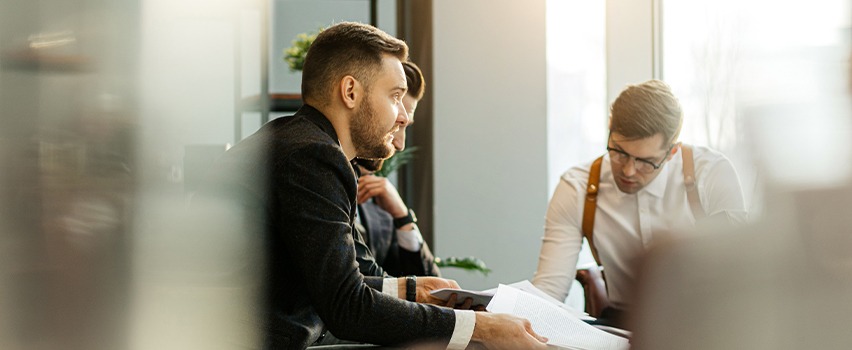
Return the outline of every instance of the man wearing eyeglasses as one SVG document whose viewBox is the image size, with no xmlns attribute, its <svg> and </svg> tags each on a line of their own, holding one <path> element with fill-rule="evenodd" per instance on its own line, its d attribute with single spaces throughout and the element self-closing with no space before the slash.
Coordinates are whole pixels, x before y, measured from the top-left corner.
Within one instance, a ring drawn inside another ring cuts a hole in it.
<svg viewBox="0 0 852 350">
<path fill-rule="evenodd" d="M 744 222 L 747 216 L 741 186 L 732 163 L 722 154 L 704 147 L 682 145 L 678 140 L 683 118 L 680 104 L 666 83 L 658 80 L 651 80 L 640 84 L 628 86 L 611 105 L 610 130 L 606 154 L 596 160 L 573 167 L 563 174 L 550 202 L 546 215 L 545 232 L 537 271 L 533 281 L 534 285 L 560 300 L 565 300 L 575 276 L 578 257 L 585 235 L 598 265 L 604 268 L 609 306 L 598 316 L 602 323 L 624 327 L 624 314 L 629 312 L 638 270 L 637 261 L 650 246 L 663 235 L 679 235 L 688 233 L 698 221 L 711 217 L 733 222 Z"/>
</svg>

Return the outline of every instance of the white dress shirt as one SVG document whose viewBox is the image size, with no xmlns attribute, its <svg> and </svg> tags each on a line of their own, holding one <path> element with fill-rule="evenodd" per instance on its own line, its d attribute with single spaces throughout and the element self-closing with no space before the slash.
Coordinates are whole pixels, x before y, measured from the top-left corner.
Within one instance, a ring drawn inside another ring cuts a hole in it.
<svg viewBox="0 0 852 350">
<path fill-rule="evenodd" d="M 629 310 L 628 302 L 632 299 L 638 270 L 638 259 L 652 244 L 655 236 L 661 234 L 688 235 L 695 223 L 687 198 L 684 182 L 682 157 L 679 149 L 677 154 L 664 164 L 659 175 L 636 194 L 627 194 L 620 191 L 614 182 L 609 156 L 605 156 L 602 163 L 593 238 L 600 259 L 605 271 L 609 300 L 615 308 Z M 532 284 L 559 300 L 565 300 L 574 279 L 578 256 L 582 243 L 583 235 L 581 230 L 586 189 L 592 161 L 570 169 L 563 175 L 552 197 L 546 215 L 545 228 L 538 268 Z M 724 155 L 704 147 L 693 146 L 696 182 L 701 204 L 708 217 L 722 213 L 737 222 L 744 222 L 747 216 L 741 186 L 734 167 Z"/>
<path fill-rule="evenodd" d="M 412 230 L 395 229 L 395 234 L 396 232 L 398 246 L 410 252 L 419 252 L 421 248 L 423 241 L 422 235 L 418 227 L 414 223 Z"/>
<path fill-rule="evenodd" d="M 424 241 L 422 235 L 417 226 L 414 223 L 412 230 L 395 229 L 395 232 L 397 239 L 398 246 L 410 252 L 419 252 Z M 360 210 L 359 208 L 359 213 L 356 217 L 355 223 L 359 226 L 359 228 L 366 236 L 367 230 L 363 224 Z"/>
</svg>

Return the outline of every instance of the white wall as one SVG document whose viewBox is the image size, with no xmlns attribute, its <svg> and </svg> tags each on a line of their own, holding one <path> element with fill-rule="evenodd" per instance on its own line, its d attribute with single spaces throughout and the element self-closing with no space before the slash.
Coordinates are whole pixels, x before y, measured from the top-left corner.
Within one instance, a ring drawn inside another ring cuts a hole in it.
<svg viewBox="0 0 852 350">
<path fill-rule="evenodd" d="M 434 75 L 435 131 L 435 253 L 439 256 L 475 256 L 484 260 L 493 271 L 488 277 L 451 269 L 444 269 L 446 277 L 456 279 L 464 288 L 483 289 L 532 277 L 536 267 L 548 195 L 547 186 L 545 19 L 545 0 L 470 0 L 466 1 L 436 0 L 434 4 Z"/>
</svg>

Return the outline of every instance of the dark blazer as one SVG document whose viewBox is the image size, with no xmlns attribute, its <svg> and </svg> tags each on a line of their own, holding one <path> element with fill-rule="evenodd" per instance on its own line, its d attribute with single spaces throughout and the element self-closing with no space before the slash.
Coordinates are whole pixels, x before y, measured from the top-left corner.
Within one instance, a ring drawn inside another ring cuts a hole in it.
<svg viewBox="0 0 852 350">
<path fill-rule="evenodd" d="M 367 232 L 363 235 L 375 261 L 389 276 L 404 276 L 408 275 L 427 276 L 440 276 L 440 270 L 434 262 L 434 257 L 425 241 L 421 246 L 420 252 L 412 252 L 399 247 L 392 216 L 371 200 L 358 206 L 358 212 L 361 217 L 361 221 Z M 358 256 L 359 267 L 364 275 L 371 275 L 372 270 L 370 266 L 362 263 L 363 257 Z"/>
<path fill-rule="evenodd" d="M 262 308 L 266 349 L 302 349 L 314 343 L 327 328 L 339 338 L 383 345 L 397 345 L 418 342 L 433 342 L 446 345 L 451 337 L 455 321 L 454 310 L 409 302 L 380 293 L 382 281 L 380 277 L 365 277 L 358 271 L 352 234 L 356 203 L 357 184 L 354 171 L 340 146 L 333 126 L 321 112 L 305 104 L 294 116 L 275 119 L 225 153 L 216 163 L 208 179 L 197 196 L 212 196 L 238 203 L 246 216 L 244 234 L 257 235 L 265 244 L 265 262 L 266 284 Z"/>
</svg>

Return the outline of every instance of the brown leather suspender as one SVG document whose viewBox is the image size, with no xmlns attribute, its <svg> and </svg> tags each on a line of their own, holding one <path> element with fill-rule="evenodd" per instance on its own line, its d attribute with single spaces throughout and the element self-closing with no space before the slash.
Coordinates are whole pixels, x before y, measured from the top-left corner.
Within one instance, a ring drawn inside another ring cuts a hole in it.
<svg viewBox="0 0 852 350">
<path fill-rule="evenodd" d="M 596 206 L 596 200 L 599 188 L 600 172 L 603 159 L 603 155 L 594 161 L 591 167 L 588 182 L 582 225 L 582 231 L 584 236 L 587 240 L 593 256 L 596 262 L 599 266 L 601 265 L 596 248 L 593 243 L 592 237 L 594 225 Z"/>
<path fill-rule="evenodd" d="M 687 192 L 687 199 L 693 214 L 696 221 L 704 218 L 706 214 L 701 205 L 698 192 L 695 185 L 694 166 L 692 148 L 686 145 L 682 145 L 681 148 L 683 163 L 683 169 L 684 181 Z"/>
<path fill-rule="evenodd" d="M 585 203 L 583 212 L 582 231 L 583 235 L 587 240 L 593 256 L 598 266 L 602 266 L 598 254 L 597 250 L 593 242 L 593 232 L 596 208 L 596 200 L 599 189 L 600 173 L 603 159 L 603 155 L 594 161 L 590 169 Z M 683 162 L 683 170 L 685 186 L 687 191 L 687 198 L 691 209 L 696 220 L 703 219 L 706 215 L 701 205 L 699 195 L 695 183 L 693 153 L 691 147 L 687 145 L 681 145 L 681 151 Z"/>
</svg>

